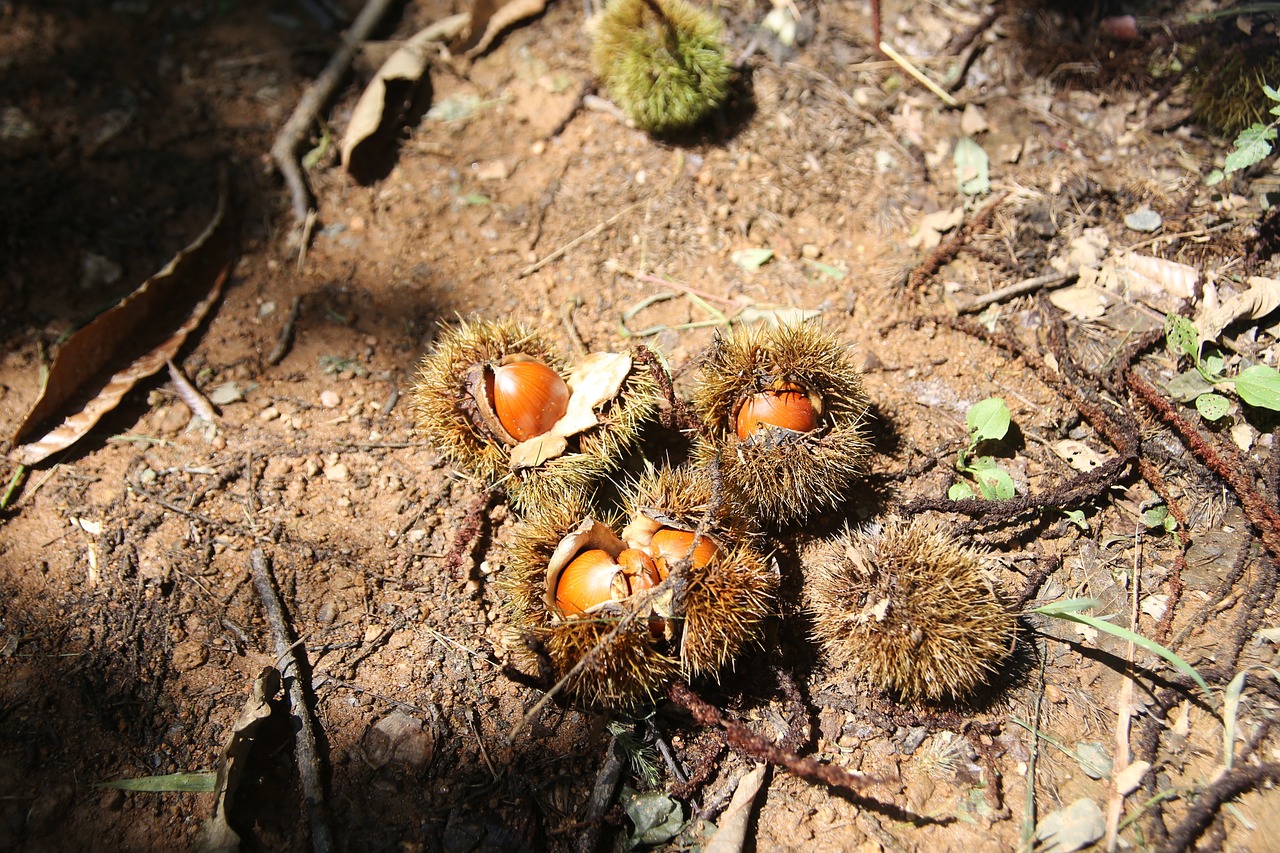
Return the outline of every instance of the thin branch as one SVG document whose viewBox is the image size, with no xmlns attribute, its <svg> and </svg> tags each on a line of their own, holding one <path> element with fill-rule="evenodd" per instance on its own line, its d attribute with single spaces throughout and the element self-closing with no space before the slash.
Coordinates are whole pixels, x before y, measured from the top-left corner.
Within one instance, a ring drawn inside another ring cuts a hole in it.
<svg viewBox="0 0 1280 853">
<path fill-rule="evenodd" d="M 290 117 L 277 135 L 270 152 L 290 192 L 295 223 L 299 227 L 303 226 L 311 209 L 311 198 L 297 155 L 304 138 L 319 116 L 320 112 L 333 95 L 350 66 L 356 50 L 365 41 L 391 5 L 392 0 L 368 0 L 349 29 L 342 35 L 340 44 L 323 71 L 306 90 Z"/>
<path fill-rule="evenodd" d="M 254 549 L 250 555 L 253 580 L 271 630 L 277 655 L 285 662 L 281 669 L 288 686 L 290 711 L 296 725 L 295 740 L 296 758 L 312 836 L 313 849 L 318 853 L 329 853 L 334 847 L 332 835 L 327 821 L 321 763 L 317 744 L 316 727 L 307 699 L 302 670 L 294 644 L 290 642 L 290 632 L 283 606 L 278 594 L 270 563 L 261 549 Z"/>
</svg>

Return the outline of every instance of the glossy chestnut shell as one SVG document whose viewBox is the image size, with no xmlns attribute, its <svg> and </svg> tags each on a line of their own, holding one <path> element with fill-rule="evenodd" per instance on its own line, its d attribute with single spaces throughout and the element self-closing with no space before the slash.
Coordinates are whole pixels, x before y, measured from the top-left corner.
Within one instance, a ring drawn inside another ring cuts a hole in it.
<svg viewBox="0 0 1280 853">
<path fill-rule="evenodd" d="M 544 434 L 565 414 L 570 396 L 570 391 L 565 381 L 551 368 L 537 360 L 520 360 L 486 369 L 485 390 L 490 404 L 500 423 L 510 436 L 519 442 Z"/>
<path fill-rule="evenodd" d="M 654 534 L 649 547 L 659 574 L 665 579 L 672 567 L 687 556 L 693 543 L 694 536 L 692 532 L 663 527 Z M 692 559 L 692 568 L 696 570 L 706 566 L 718 554 L 719 548 L 710 538 L 702 536 L 693 550 Z"/>
<path fill-rule="evenodd" d="M 624 549 L 615 559 L 602 549 L 590 549 L 579 554 L 565 567 L 558 580 L 555 595 L 556 605 L 565 616 L 585 614 L 589 609 L 607 601 L 621 601 L 638 591 L 655 586 L 661 579 L 658 569 L 650 555 L 635 549 Z"/>
<path fill-rule="evenodd" d="M 775 389 L 767 389 L 754 394 L 747 398 L 738 410 L 735 427 L 739 439 L 744 440 L 767 428 L 778 427 L 803 433 L 810 432 L 819 425 L 820 416 L 808 394 L 797 385 L 788 384 Z"/>
</svg>

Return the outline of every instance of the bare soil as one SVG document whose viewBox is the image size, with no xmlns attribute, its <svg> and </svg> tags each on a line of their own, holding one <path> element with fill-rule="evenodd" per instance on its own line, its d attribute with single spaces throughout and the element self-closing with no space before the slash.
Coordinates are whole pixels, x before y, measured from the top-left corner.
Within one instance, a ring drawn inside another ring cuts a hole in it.
<svg viewBox="0 0 1280 853">
<path fill-rule="evenodd" d="M 1243 289 L 1242 275 L 1277 276 L 1274 217 L 1258 213 L 1269 162 L 1210 189 L 1203 180 L 1231 143 L 1185 120 L 1186 92 L 1138 74 L 1169 53 L 1168 41 L 1104 42 L 1098 9 L 1065 19 L 1043 6 L 967 2 L 886 4 L 886 38 L 938 80 L 979 45 L 950 110 L 874 52 L 864 3 L 799 4 L 801 42 L 789 48 L 758 27 L 768 5 L 719 7 L 732 56 L 755 43 L 732 107 L 690 140 L 657 141 L 581 95 L 593 83 L 581 7 L 562 2 L 509 31 L 475 62 L 433 62 L 430 114 L 404 131 L 388 174 L 366 186 L 351 180 L 328 150 L 308 173 L 320 217 L 306 253 L 289 241 L 289 203 L 267 156 L 273 137 L 339 38 L 301 3 L 0 1 L 0 236 L 0 435 L 11 435 L 39 394 L 39 367 L 58 338 L 129 292 L 199 233 L 215 205 L 219 164 L 230 164 L 243 249 L 225 295 L 178 362 L 205 393 L 233 382 L 241 397 L 222 405 L 215 429 L 200 428 L 163 374 L 142 384 L 81 443 L 32 471 L 0 524 L 0 849 L 188 849 L 213 805 L 210 793 L 132 793 L 98 787 L 102 781 L 213 769 L 259 671 L 278 662 L 250 572 L 250 550 L 265 550 L 309 667 L 334 833 L 340 850 L 572 850 L 590 830 L 580 823 L 610 741 L 602 714 L 553 704 L 515 740 L 508 735 L 540 695 L 500 672 L 511 642 L 494 582 L 519 518 L 415 436 L 405 399 L 419 358 L 458 316 L 515 317 L 554 333 L 567 353 L 648 344 L 664 354 L 687 393 L 696 357 L 719 330 L 716 313 L 785 305 L 816 312 L 859 353 L 875 415 L 871 473 L 840 511 L 774 535 L 785 584 L 765 639 L 718 682 L 692 684 L 700 695 L 772 741 L 794 734 L 801 753 L 886 780 L 863 793 L 890 809 L 773 767 L 759 796 L 747 840 L 756 850 L 1017 850 L 1048 814 L 1083 799 L 1107 810 L 1119 712 L 1132 712 L 1135 755 L 1155 765 L 1123 806 L 1122 843 L 1145 849 L 1165 844 L 1222 768 L 1222 719 L 1159 658 L 1140 652 L 1130 697 L 1124 640 L 1040 616 L 1023 619 L 1020 646 L 990 692 L 963 705 L 907 706 L 820 662 L 799 603 L 797 545 L 947 492 L 973 403 L 1003 396 L 1017 429 L 998 452 L 1020 495 L 1051 495 L 1077 473 L 1051 448 L 1070 437 L 1107 459 L 1119 452 L 1056 377 L 1140 432 L 1140 460 L 1071 503 L 992 522 L 946 515 L 997 556 L 1002 585 L 1029 606 L 1087 594 L 1127 626 L 1136 583 L 1138 633 L 1160 637 L 1209 678 L 1216 700 L 1237 671 L 1272 665 L 1275 565 L 1233 491 L 1124 385 L 1105 381 L 1124 347 L 1161 323 L 1178 298 L 1118 293 L 1099 317 L 1068 315 L 1033 295 L 1001 301 L 964 328 L 955 309 L 1004 285 L 1044 274 L 1090 228 L 1120 249 L 1191 265 L 1224 296 Z M 304 850 L 312 844 L 283 708 L 260 734 L 230 818 L 249 850 Z M 641 726 L 708 779 L 681 802 L 688 825 L 669 850 L 700 845 L 751 761 L 667 706 Z M 1267 506 L 1275 507 L 1274 417 L 1237 406 L 1223 429 L 1174 404 L 1219 453 L 1236 446 Z M 1205 844 L 1232 850 L 1280 849 L 1276 792 L 1262 784 L 1210 815 Z M 1236 764 L 1274 774 L 1276 692 L 1252 678 L 1238 710 Z M 995 209 L 921 280 L 907 280 L 933 249 L 915 239 L 929 213 Z M 971 135 L 991 157 L 991 193 L 964 197 L 951 159 L 957 139 Z M 460 8 L 431 0 L 402 8 L 377 34 L 397 40 Z M 379 56 L 373 46 L 324 119 L 338 135 Z M 1234 351 L 1275 363 L 1267 321 L 1231 329 Z M 1142 523 L 1156 485 L 1187 521 L 1176 537 Z M 1144 352 L 1138 372 L 1161 389 L 1178 365 L 1159 345 Z M 600 849 L 626 838 L 631 825 L 616 806 L 607 813 Z M 302 307 L 286 356 L 268 364 L 295 297 Z M 1164 219 L 1160 231 L 1136 232 L 1123 218 L 1147 205 Z M 1180 21 L 1205 3 L 1156 4 L 1151 20 Z M 769 264 L 744 269 L 733 251 L 772 248 Z M 1022 344 L 1025 359 L 981 335 L 985 328 Z M 399 724 L 401 751 L 388 759 L 381 734 Z M 484 521 L 475 543 L 457 541 L 476 511 Z M 673 442 L 656 433 L 648 449 L 659 459 Z M 657 791 L 675 783 L 661 759 Z M 1083 510 L 1084 531 L 1061 510 Z"/>
</svg>

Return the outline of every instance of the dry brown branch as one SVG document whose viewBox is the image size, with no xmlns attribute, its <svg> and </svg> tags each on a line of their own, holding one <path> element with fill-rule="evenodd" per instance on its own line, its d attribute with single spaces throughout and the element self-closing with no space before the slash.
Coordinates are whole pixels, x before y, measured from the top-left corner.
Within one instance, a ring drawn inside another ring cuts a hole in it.
<svg viewBox="0 0 1280 853">
<path fill-rule="evenodd" d="M 322 72 L 305 91 L 290 117 L 275 138 L 270 153 L 290 192 L 293 213 L 296 227 L 302 228 L 311 209 L 311 199 L 297 154 L 308 132 L 348 71 L 355 53 L 361 43 L 365 41 L 391 5 L 391 0 L 368 0 L 351 26 L 341 37 L 341 43 Z"/>
<path fill-rule="evenodd" d="M 986 227 L 996 210 L 1009 194 L 1001 192 L 976 213 L 970 220 L 960 227 L 950 239 L 936 247 L 925 260 L 909 273 L 907 283 L 909 292 L 918 293 L 925 283 L 944 265 L 953 260 L 974 233 Z"/>
<path fill-rule="evenodd" d="M 724 730 L 730 747 L 746 757 L 782 767 L 798 777 L 831 787 L 843 789 L 849 799 L 862 807 L 914 825 L 946 825 L 954 822 L 954 817 L 936 818 L 915 814 L 896 804 L 879 801 L 862 793 L 868 787 L 889 782 L 885 779 L 856 774 L 835 765 L 822 763 L 810 757 L 798 755 L 775 744 L 748 729 L 740 723 L 726 719 L 718 709 L 699 697 L 683 682 L 676 682 L 670 688 L 668 694 L 672 701 L 689 711 L 699 725 L 716 725 Z"/>
<path fill-rule="evenodd" d="M 253 580 L 270 627 L 277 655 L 283 662 L 281 669 L 287 685 L 291 715 L 295 722 L 295 741 L 296 759 L 311 832 L 313 849 L 318 853 L 327 853 L 334 849 L 332 834 L 327 821 L 321 763 L 317 744 L 316 727 L 307 698 L 307 688 L 297 652 L 297 643 L 292 643 L 286 615 L 276 587 L 269 560 L 261 549 L 254 549 L 250 555 Z"/>
</svg>

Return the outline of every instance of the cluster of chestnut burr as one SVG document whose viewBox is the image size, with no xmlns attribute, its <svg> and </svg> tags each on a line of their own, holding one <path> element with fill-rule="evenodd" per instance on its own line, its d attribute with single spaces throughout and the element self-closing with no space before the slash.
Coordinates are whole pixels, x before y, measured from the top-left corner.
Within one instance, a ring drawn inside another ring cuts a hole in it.
<svg viewBox="0 0 1280 853">
<path fill-rule="evenodd" d="M 519 642 L 511 644 L 582 704 L 619 707 L 652 701 L 674 677 L 714 676 L 761 636 L 781 579 L 768 536 L 821 510 L 845 504 L 869 456 L 866 395 L 847 346 L 816 324 L 739 328 L 718 337 L 700 359 L 701 372 L 690 399 L 698 423 L 685 464 L 670 466 L 656 425 L 660 409 L 685 405 L 661 392 L 672 387 L 660 358 L 621 353 L 592 353 L 569 366 L 543 334 L 513 321 L 472 320 L 446 332 L 422 363 L 411 399 L 418 427 L 452 462 L 488 485 L 504 487 L 521 520 L 502 561 L 498 584 Z M 981 681 L 1006 651 L 1013 631 L 976 551 L 955 547 L 937 527 L 890 524 L 885 528 L 852 533 L 809 549 L 801 570 L 818 637 L 834 662 L 853 664 L 875 685 L 910 698 L 953 696 Z M 955 636 L 970 633 L 974 601 L 983 630 L 982 648 L 956 666 Z M 930 578 L 939 553 L 966 579 Z M 940 605 L 951 623 L 940 633 L 928 623 Z M 962 603 L 937 592 L 945 585 L 964 590 Z M 922 554 L 916 570 L 901 544 Z M 852 651 L 879 643 L 885 654 Z"/>
</svg>

